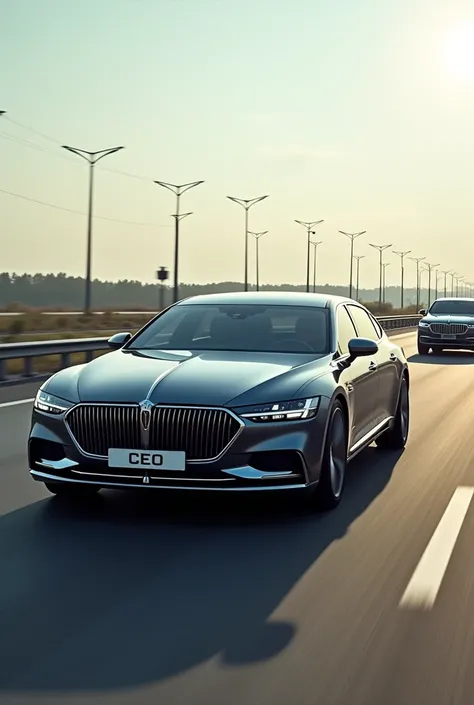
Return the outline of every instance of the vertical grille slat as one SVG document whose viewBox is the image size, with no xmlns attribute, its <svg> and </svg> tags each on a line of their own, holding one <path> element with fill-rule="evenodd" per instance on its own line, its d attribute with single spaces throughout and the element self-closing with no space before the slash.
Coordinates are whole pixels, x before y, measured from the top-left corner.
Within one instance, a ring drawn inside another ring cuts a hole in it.
<svg viewBox="0 0 474 705">
<path fill-rule="evenodd" d="M 241 424 L 225 409 L 216 409 L 185 407 L 166 407 L 154 406 L 151 411 L 149 448 L 155 450 L 168 450 L 185 451 L 188 460 L 210 460 L 220 455 L 238 433 Z M 106 457 L 110 447 L 136 449 L 141 449 L 140 410 L 138 406 L 81 404 L 74 408 L 67 416 L 67 423 L 71 433 L 79 446 L 87 454 Z"/>
</svg>

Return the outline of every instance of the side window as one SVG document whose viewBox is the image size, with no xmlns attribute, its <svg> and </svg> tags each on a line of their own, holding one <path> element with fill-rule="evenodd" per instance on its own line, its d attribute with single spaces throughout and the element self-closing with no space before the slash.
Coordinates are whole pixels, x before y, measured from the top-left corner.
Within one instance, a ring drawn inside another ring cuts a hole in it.
<svg viewBox="0 0 474 705">
<path fill-rule="evenodd" d="M 357 336 L 357 334 L 351 319 L 347 312 L 346 308 L 343 306 L 339 306 L 337 310 L 337 333 L 338 349 L 342 356 L 349 353 L 348 346 L 350 340 Z"/>
<path fill-rule="evenodd" d="M 355 324 L 359 337 L 366 338 L 376 341 L 380 338 L 379 332 L 377 331 L 371 318 L 362 308 L 352 305 L 348 305 L 348 309 Z"/>
<path fill-rule="evenodd" d="M 378 339 L 382 338 L 383 334 L 383 330 L 377 320 L 372 316 L 370 316 L 370 319 L 372 323 L 375 328 L 377 335 L 377 339 Z"/>
</svg>

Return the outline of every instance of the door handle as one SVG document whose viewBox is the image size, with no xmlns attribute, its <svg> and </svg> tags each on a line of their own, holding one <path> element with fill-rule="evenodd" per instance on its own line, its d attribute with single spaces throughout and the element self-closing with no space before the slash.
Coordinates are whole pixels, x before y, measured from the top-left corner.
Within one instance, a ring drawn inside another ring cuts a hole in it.
<svg viewBox="0 0 474 705">
<path fill-rule="evenodd" d="M 391 352 L 389 356 L 390 361 L 396 361 L 397 359 L 397 357 L 395 353 Z"/>
<path fill-rule="evenodd" d="M 376 371 L 378 367 L 376 363 L 372 361 L 369 365 L 369 371 Z"/>
</svg>

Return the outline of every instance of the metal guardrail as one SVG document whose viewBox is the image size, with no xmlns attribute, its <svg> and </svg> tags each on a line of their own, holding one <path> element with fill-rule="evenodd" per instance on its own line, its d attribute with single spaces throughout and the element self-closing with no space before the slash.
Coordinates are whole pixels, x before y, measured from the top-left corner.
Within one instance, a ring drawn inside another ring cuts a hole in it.
<svg viewBox="0 0 474 705">
<path fill-rule="evenodd" d="M 17 383 L 32 380 L 38 377 L 33 370 L 33 362 L 35 358 L 53 355 L 61 355 L 59 370 L 71 365 L 71 354 L 84 354 L 84 362 L 92 360 L 95 352 L 108 349 L 108 337 L 96 337 L 49 341 L 35 341 L 0 344 L 0 383 L 12 379 Z M 404 316 L 398 316 L 376 317 L 379 323 L 386 332 L 390 331 L 411 328 L 415 327 L 420 319 L 421 315 L 408 315 Z M 22 374 L 18 377 L 12 378 L 6 376 L 6 361 L 21 358 L 24 362 Z"/>
</svg>

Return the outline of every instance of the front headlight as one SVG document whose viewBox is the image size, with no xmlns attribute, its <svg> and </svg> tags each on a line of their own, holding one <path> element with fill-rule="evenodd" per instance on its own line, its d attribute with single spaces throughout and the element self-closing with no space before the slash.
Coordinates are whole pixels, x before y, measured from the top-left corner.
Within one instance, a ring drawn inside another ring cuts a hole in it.
<svg viewBox="0 0 474 705">
<path fill-rule="evenodd" d="M 283 402 L 265 404 L 252 407 L 243 407 L 234 410 L 240 416 L 251 421 L 259 423 L 308 419 L 314 417 L 318 410 L 320 398 L 318 397 L 299 400 L 294 400 Z"/>
<path fill-rule="evenodd" d="M 43 412 L 58 415 L 63 413 L 73 406 L 73 403 L 60 398 L 40 389 L 37 394 L 34 403 L 34 408 Z"/>
<path fill-rule="evenodd" d="M 422 321 L 419 321 L 419 326 L 422 327 L 429 327 L 430 324 L 426 322 Z"/>
</svg>

